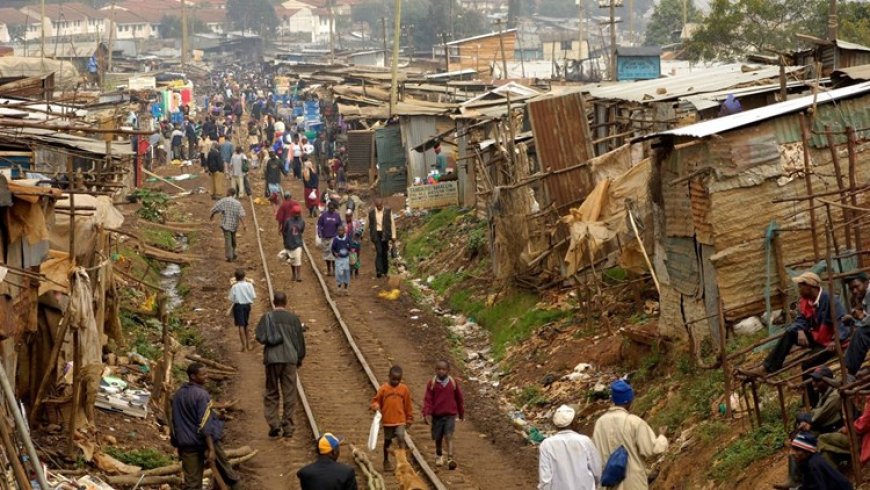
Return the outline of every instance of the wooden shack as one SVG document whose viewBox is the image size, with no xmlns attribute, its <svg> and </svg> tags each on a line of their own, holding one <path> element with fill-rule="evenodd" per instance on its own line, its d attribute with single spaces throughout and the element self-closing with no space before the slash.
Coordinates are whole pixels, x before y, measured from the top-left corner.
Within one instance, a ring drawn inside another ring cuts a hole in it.
<svg viewBox="0 0 870 490">
<path fill-rule="evenodd" d="M 462 39 L 447 43 L 449 54 L 449 73 L 466 69 L 474 69 L 483 78 L 490 78 L 489 71 L 492 63 L 499 63 L 504 59 L 510 62 L 514 60 L 514 56 L 517 38 L 517 29 L 511 29 L 500 32 L 495 32 Z M 503 43 L 504 57 L 502 53 L 502 42 Z"/>
<path fill-rule="evenodd" d="M 826 247 L 825 225 L 830 221 L 835 227 L 836 256 L 848 256 L 850 240 L 843 226 L 848 210 L 835 207 L 829 216 L 821 202 L 810 200 L 808 194 L 821 194 L 839 204 L 839 189 L 865 186 L 870 179 L 870 167 L 866 163 L 868 144 L 866 107 L 870 100 L 870 83 L 865 83 L 795 99 L 652 135 L 657 141 L 649 190 L 655 205 L 656 255 L 654 262 L 661 287 L 660 331 L 669 336 L 681 336 L 689 333 L 717 338 L 720 299 L 726 320 L 734 321 L 787 305 L 794 290 L 789 277 L 812 267 L 823 268 Z M 857 198 L 850 205 L 867 208 L 867 194 L 853 193 Z M 854 143 L 847 145 L 846 128 L 858 129 Z M 844 259 L 836 269 L 850 270 Z"/>
</svg>

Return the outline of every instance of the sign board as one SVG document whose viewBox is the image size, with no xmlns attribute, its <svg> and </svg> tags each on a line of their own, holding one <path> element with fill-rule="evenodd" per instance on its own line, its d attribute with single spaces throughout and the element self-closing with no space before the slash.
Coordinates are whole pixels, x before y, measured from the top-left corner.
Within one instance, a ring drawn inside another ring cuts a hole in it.
<svg viewBox="0 0 870 490">
<path fill-rule="evenodd" d="M 406 203 L 410 208 L 421 209 L 427 209 L 445 207 L 453 205 L 458 205 L 458 181 L 449 181 L 437 184 L 413 186 L 407 188 L 407 198 Z"/>
<path fill-rule="evenodd" d="M 659 56 L 617 56 L 617 78 L 619 81 L 634 80 L 646 80 L 659 78 L 661 74 L 661 64 Z"/>
<path fill-rule="evenodd" d="M 156 87 L 156 78 L 152 76 L 139 76 L 141 77 L 130 78 L 128 84 L 128 88 L 131 90 L 137 90 L 152 89 Z"/>
</svg>

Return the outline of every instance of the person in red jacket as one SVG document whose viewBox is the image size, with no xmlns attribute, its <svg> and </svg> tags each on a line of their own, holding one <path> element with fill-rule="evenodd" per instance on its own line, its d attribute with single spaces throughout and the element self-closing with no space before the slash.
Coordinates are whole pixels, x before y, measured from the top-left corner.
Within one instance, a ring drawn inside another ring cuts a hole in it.
<svg viewBox="0 0 870 490">
<path fill-rule="evenodd" d="M 449 375 L 449 363 L 445 360 L 439 360 L 435 366 L 436 375 L 427 383 L 424 400 L 423 416 L 426 423 L 431 426 L 432 437 L 436 444 L 436 466 L 444 466 L 443 447 L 443 440 L 447 440 L 447 465 L 450 470 L 456 469 L 457 465 L 454 459 L 453 437 L 457 415 L 460 420 L 464 420 L 464 401 L 462 392 L 456 380 Z"/>
</svg>

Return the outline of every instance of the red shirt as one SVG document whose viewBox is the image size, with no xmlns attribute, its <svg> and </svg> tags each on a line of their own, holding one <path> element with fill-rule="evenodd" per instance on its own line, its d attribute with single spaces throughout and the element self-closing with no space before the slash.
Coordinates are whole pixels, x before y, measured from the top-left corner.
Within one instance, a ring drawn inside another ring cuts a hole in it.
<svg viewBox="0 0 870 490">
<path fill-rule="evenodd" d="M 820 345 L 826 346 L 833 340 L 833 326 L 827 323 L 820 325 L 815 324 L 817 316 L 817 306 L 815 302 L 804 298 L 800 298 L 798 305 L 799 314 L 810 320 L 812 327 L 810 332 L 815 342 Z"/>
<path fill-rule="evenodd" d="M 868 397 L 865 402 L 865 403 L 862 415 L 854 421 L 854 427 L 858 435 L 862 436 L 861 441 L 861 447 L 860 460 L 862 465 L 870 461 L 870 437 L 868 437 L 868 433 L 870 433 L 870 397 Z"/>
<path fill-rule="evenodd" d="M 279 230 L 283 230 L 283 225 L 288 219 L 292 217 L 291 211 L 293 207 L 299 207 L 299 203 L 291 199 L 287 199 L 281 204 L 276 212 L 276 220 L 279 226 Z"/>
<path fill-rule="evenodd" d="M 448 377 L 448 382 L 444 386 L 434 378 L 427 383 L 424 399 L 423 416 L 459 416 L 459 418 L 464 418 L 464 400 L 462 392 L 457 382 L 452 377 Z"/>
</svg>

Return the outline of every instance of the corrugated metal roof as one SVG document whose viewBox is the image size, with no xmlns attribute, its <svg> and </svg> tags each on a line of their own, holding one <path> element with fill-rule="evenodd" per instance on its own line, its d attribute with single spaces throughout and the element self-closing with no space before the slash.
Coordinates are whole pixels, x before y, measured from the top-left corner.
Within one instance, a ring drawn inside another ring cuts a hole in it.
<svg viewBox="0 0 870 490">
<path fill-rule="evenodd" d="M 498 32 L 492 32 L 486 34 L 465 38 L 446 43 L 447 46 L 451 46 L 460 44 L 491 37 L 496 37 L 501 34 Z M 503 30 L 502 34 L 510 34 L 518 32 L 516 28 L 512 29 Z"/>
<path fill-rule="evenodd" d="M 845 68 L 841 68 L 832 72 L 835 74 L 840 74 L 845 76 L 854 80 L 858 80 L 865 81 L 870 80 L 870 65 L 860 65 L 852 67 Z"/>
<path fill-rule="evenodd" d="M 701 138 L 753 124 L 787 114 L 799 111 L 815 104 L 824 104 L 846 98 L 870 92 L 870 82 L 863 83 L 820 93 L 770 105 L 766 107 L 751 110 L 683 127 L 639 137 L 637 141 L 653 138 L 659 136 L 681 136 Z"/>
<path fill-rule="evenodd" d="M 685 97 L 682 97 L 678 100 L 688 102 L 694 106 L 699 111 L 719 106 L 721 102 L 725 100 L 729 94 L 737 98 L 753 95 L 778 91 L 780 88 L 779 82 L 763 85 L 732 89 L 693 95 Z M 787 88 L 792 88 L 806 85 L 806 81 L 794 81 L 787 84 Z"/>
<path fill-rule="evenodd" d="M 865 51 L 870 52 L 870 47 L 838 39 L 837 38 L 836 43 L 837 47 L 848 50 Z"/>
<path fill-rule="evenodd" d="M 762 80 L 774 78 L 779 76 L 779 67 L 763 67 L 756 70 L 743 71 L 744 67 L 740 65 L 723 65 L 673 77 L 634 82 L 612 83 L 604 85 L 593 86 L 586 89 L 590 96 L 600 99 L 613 99 L 637 102 L 651 102 L 675 99 L 701 93 L 718 91 Z M 803 69 L 803 67 L 787 67 L 788 73 Z"/>
</svg>

